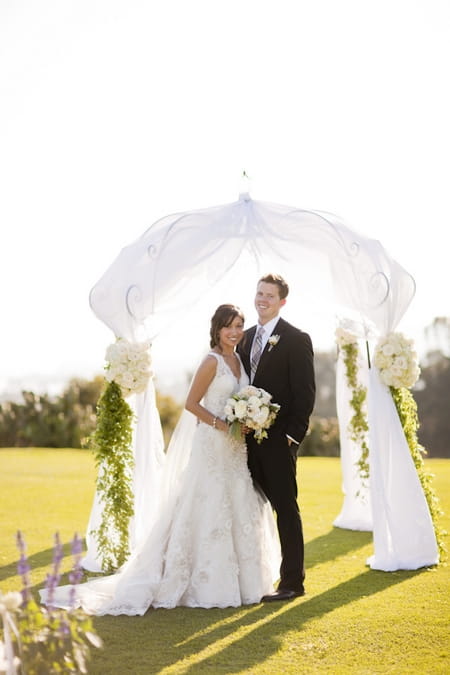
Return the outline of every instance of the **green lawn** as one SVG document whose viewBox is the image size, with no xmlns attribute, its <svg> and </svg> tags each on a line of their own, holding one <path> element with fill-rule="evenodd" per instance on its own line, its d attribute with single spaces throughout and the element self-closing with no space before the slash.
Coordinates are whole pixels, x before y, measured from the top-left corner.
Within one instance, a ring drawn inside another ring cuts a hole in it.
<svg viewBox="0 0 450 675">
<path fill-rule="evenodd" d="M 306 537 L 307 595 L 289 603 L 278 603 L 223 610 L 180 609 L 150 611 L 143 617 L 98 617 L 93 622 L 106 647 L 102 650 L 94 650 L 90 673 L 105 675 L 118 673 L 145 674 L 248 673 L 266 675 L 304 673 L 450 673 L 450 571 L 447 565 L 428 570 L 388 573 L 373 571 L 366 567 L 365 560 L 372 552 L 372 534 L 333 528 L 332 523 L 342 504 L 339 460 L 331 458 L 300 458 L 299 465 L 300 500 Z M 0 587 L 2 591 L 20 589 L 20 581 L 16 573 L 15 531 L 21 529 L 26 539 L 32 570 L 32 582 L 36 589 L 41 587 L 52 556 L 53 534 L 58 530 L 67 545 L 76 530 L 84 535 L 93 497 L 95 472 L 92 456 L 87 451 L 34 449 L 1 449 L 0 455 Z M 426 465 L 436 476 L 433 483 L 446 515 L 441 523 L 450 531 L 450 460 L 427 460 Z M 69 555 L 65 563 L 66 570 L 71 563 Z"/>
</svg>

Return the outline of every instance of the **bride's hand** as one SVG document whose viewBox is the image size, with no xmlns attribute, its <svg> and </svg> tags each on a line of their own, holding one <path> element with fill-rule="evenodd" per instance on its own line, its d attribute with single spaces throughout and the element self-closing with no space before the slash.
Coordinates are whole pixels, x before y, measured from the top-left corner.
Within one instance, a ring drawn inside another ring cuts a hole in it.
<svg viewBox="0 0 450 675">
<path fill-rule="evenodd" d="M 223 420 L 221 418 L 217 418 L 216 424 L 216 428 L 221 431 L 228 433 L 229 429 L 229 425 Z"/>
</svg>

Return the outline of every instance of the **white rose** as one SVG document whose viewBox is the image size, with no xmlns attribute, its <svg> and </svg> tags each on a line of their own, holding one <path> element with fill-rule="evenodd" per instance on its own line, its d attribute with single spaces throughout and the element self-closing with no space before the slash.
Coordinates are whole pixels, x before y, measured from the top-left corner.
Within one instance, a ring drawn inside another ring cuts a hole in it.
<svg viewBox="0 0 450 675">
<path fill-rule="evenodd" d="M 393 346 L 389 343 L 387 343 L 382 346 L 381 350 L 384 356 L 391 356 L 394 354 L 394 350 Z"/>
<path fill-rule="evenodd" d="M 401 370 L 405 370 L 408 368 L 408 364 L 407 359 L 403 356 L 397 356 L 394 360 L 394 366 L 400 369 Z"/>
<path fill-rule="evenodd" d="M 246 416 L 247 412 L 247 402 L 244 400 L 240 400 L 236 402 L 235 409 L 235 414 L 238 419 L 242 419 Z"/>
<path fill-rule="evenodd" d="M 359 337 L 340 327 L 336 331 L 336 341 L 338 345 L 342 347 L 356 343 L 357 343 Z"/>
<path fill-rule="evenodd" d="M 253 395 L 249 397 L 248 401 L 248 405 L 249 407 L 254 409 L 258 409 L 260 405 L 260 400 L 258 396 Z"/>
<path fill-rule="evenodd" d="M 111 362 L 115 361 L 118 357 L 118 351 L 115 343 L 108 346 L 108 347 L 105 354 L 105 360 L 109 362 Z"/>
<path fill-rule="evenodd" d="M 262 406 L 261 408 L 256 415 L 255 414 L 254 420 L 258 425 L 263 426 L 266 422 L 268 418 L 269 414 L 269 408 L 266 406 Z"/>
<path fill-rule="evenodd" d="M 261 396 L 261 401 L 263 404 L 267 404 L 269 403 L 271 399 L 271 395 L 267 392 L 263 390 Z"/>
<path fill-rule="evenodd" d="M 257 395 L 258 391 L 256 387 L 252 385 L 248 385 L 239 392 L 239 395 L 245 397 L 249 397 L 255 395 Z"/>
<path fill-rule="evenodd" d="M 127 354 L 130 348 L 130 343 L 126 340 L 122 338 L 119 338 L 116 343 L 117 352 L 121 357 L 125 357 Z"/>
<path fill-rule="evenodd" d="M 233 421 L 235 418 L 234 414 L 234 410 L 233 406 L 228 403 L 225 405 L 224 412 L 227 418 L 231 421 Z"/>
</svg>

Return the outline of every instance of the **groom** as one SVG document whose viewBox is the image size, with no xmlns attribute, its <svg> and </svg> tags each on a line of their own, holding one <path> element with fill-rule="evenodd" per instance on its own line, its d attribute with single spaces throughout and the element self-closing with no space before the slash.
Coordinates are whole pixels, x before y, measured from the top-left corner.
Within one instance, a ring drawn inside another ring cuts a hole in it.
<svg viewBox="0 0 450 675">
<path fill-rule="evenodd" d="M 268 438 L 258 444 L 251 433 L 247 434 L 248 464 L 253 480 L 265 493 L 276 513 L 282 556 L 279 585 L 277 591 L 262 598 L 263 601 L 287 600 L 304 594 L 304 545 L 301 519 L 297 501 L 296 460 L 299 445 L 306 434 L 315 398 L 315 386 L 312 343 L 308 334 L 301 331 L 279 317 L 279 311 L 285 304 L 289 289 L 285 280 L 279 275 L 269 274 L 258 280 L 255 304 L 259 319 L 258 325 L 246 331 L 238 349 L 245 368 L 252 384 L 265 390 L 272 395 L 272 401 L 281 406 L 274 425 L 268 430 Z"/>
</svg>

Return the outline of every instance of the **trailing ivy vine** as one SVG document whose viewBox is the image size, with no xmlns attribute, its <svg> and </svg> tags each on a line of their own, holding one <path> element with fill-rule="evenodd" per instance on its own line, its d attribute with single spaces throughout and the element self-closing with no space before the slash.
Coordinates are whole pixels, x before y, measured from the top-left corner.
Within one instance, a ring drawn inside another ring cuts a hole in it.
<svg viewBox="0 0 450 675">
<path fill-rule="evenodd" d="M 356 463 L 363 484 L 366 485 L 369 478 L 369 448 L 366 441 L 366 436 L 368 429 L 368 424 L 366 410 L 367 389 L 358 382 L 358 345 L 355 341 L 351 343 L 342 345 L 344 365 L 345 365 L 347 382 L 352 394 L 350 401 L 350 405 L 353 410 L 353 414 L 349 423 L 350 438 L 359 445 L 361 452 L 360 457 Z"/>
<path fill-rule="evenodd" d="M 132 474 L 134 465 L 132 447 L 132 432 L 133 412 L 123 397 L 120 386 L 114 381 L 108 383 L 97 404 L 97 426 L 91 437 L 90 446 L 93 450 L 96 464 L 98 468 L 97 484 L 97 492 L 103 505 L 102 518 L 99 528 L 92 532 L 96 539 L 102 558 L 102 570 L 108 573 L 115 571 L 124 563 L 129 555 L 129 523 L 134 513 L 133 505 Z"/>
<path fill-rule="evenodd" d="M 414 464 L 426 498 L 433 524 L 439 551 L 439 558 L 441 562 L 447 558 L 447 550 L 443 540 L 447 533 L 439 524 L 439 518 L 444 514 L 441 509 L 439 500 L 432 486 L 432 481 L 433 475 L 425 470 L 423 455 L 426 454 L 425 448 L 419 444 L 417 433 L 419 425 L 417 405 L 411 392 L 405 387 L 396 388 L 390 387 L 391 394 L 393 399 L 401 422 Z"/>
</svg>

